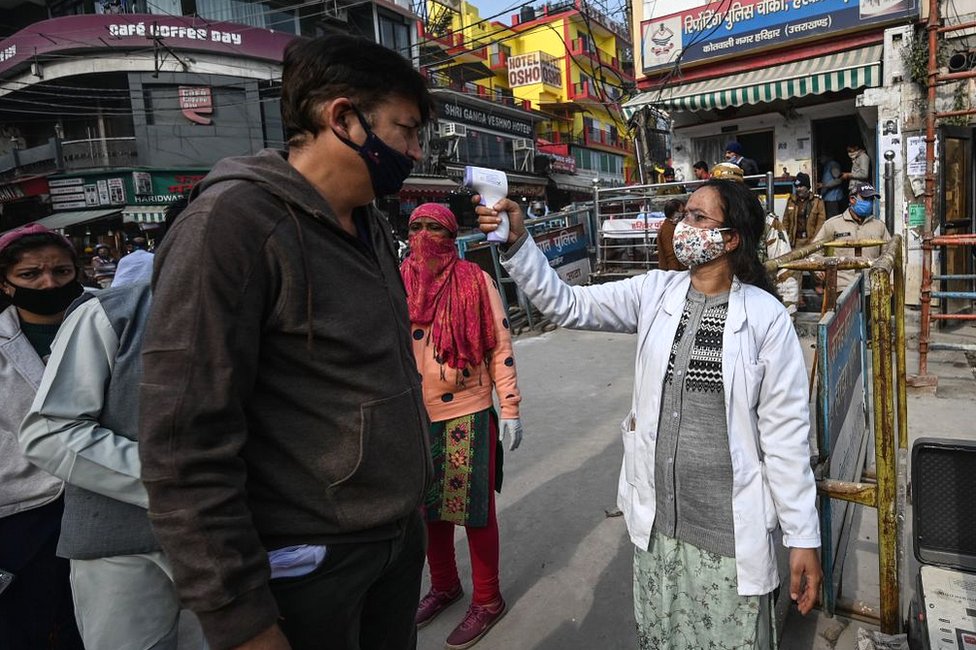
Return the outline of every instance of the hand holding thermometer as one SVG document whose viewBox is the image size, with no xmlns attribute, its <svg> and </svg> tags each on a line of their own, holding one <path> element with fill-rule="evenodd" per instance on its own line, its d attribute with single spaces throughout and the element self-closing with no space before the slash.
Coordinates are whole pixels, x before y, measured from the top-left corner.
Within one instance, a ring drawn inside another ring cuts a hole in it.
<svg viewBox="0 0 976 650">
<path fill-rule="evenodd" d="M 507 175 L 503 172 L 498 170 L 472 166 L 466 166 L 465 171 L 464 185 L 472 188 L 481 198 L 480 202 L 482 206 L 490 207 L 508 195 Z M 496 230 L 487 234 L 488 241 L 495 242 L 507 242 L 509 234 L 509 218 L 507 212 L 501 211 L 497 213 L 501 220 Z"/>
</svg>

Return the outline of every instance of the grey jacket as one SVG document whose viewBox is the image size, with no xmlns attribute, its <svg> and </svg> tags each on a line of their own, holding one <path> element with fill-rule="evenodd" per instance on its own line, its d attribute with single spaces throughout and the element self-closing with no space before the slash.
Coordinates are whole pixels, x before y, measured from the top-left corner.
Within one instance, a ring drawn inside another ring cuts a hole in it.
<svg viewBox="0 0 976 650">
<path fill-rule="evenodd" d="M 138 397 L 141 372 L 141 342 L 152 296 L 147 282 L 86 294 L 73 305 L 58 333 L 38 393 L 19 431 L 20 443 L 27 459 L 67 482 L 65 504 L 58 554 L 73 559 L 87 559 L 144 553 L 160 549 L 151 530 L 146 510 L 148 500 L 140 479 L 141 467 L 138 455 Z"/>
<path fill-rule="evenodd" d="M 849 190 L 852 194 L 860 184 L 870 182 L 870 159 L 868 155 L 865 151 L 861 150 L 852 161 L 851 175 L 849 181 Z"/>
<path fill-rule="evenodd" d="M 3 396 L 0 412 L 0 517 L 4 517 L 44 505 L 57 499 L 62 490 L 63 482 L 33 465 L 23 456 L 17 442 L 17 434 L 21 421 L 28 410 L 40 383 L 44 368 L 43 363 L 21 330 L 16 308 L 11 306 L 0 313 L 0 392 Z"/>
</svg>

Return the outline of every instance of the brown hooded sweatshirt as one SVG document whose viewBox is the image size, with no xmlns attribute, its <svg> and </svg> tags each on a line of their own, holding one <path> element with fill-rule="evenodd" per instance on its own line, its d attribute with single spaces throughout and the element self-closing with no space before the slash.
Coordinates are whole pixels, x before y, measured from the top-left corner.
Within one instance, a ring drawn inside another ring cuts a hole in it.
<svg viewBox="0 0 976 650">
<path fill-rule="evenodd" d="M 389 228 L 380 213 L 365 207 L 356 212 L 366 241 L 343 232 L 325 199 L 277 151 L 263 150 L 259 155 L 222 160 L 202 182 L 157 254 L 153 282 L 154 302 L 143 347 L 140 453 L 154 531 L 172 563 L 181 598 L 200 618 L 212 648 L 238 645 L 276 622 L 278 611 L 270 590 L 267 551 L 288 545 L 370 541 L 393 538 L 420 504 L 431 472 L 426 418 L 417 370 L 412 354 L 408 311 Z"/>
</svg>

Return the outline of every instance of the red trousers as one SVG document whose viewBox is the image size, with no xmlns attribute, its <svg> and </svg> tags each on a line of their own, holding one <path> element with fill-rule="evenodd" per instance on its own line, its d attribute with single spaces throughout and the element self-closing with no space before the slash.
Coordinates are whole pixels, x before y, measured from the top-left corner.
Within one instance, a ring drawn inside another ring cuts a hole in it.
<svg viewBox="0 0 976 650">
<path fill-rule="evenodd" d="M 473 574 L 473 604 L 484 605 L 494 603 L 500 598 L 499 583 L 499 534 L 495 508 L 495 491 L 490 492 L 486 527 L 465 527 Z M 455 556 L 454 534 L 455 524 L 443 521 L 427 522 L 428 539 L 427 558 L 430 569 L 432 588 L 439 591 L 450 591 L 458 585 L 459 579 Z M 496 444 L 490 444 L 490 458 L 489 477 L 495 477 Z M 496 425 L 489 428 L 497 436 Z"/>
</svg>

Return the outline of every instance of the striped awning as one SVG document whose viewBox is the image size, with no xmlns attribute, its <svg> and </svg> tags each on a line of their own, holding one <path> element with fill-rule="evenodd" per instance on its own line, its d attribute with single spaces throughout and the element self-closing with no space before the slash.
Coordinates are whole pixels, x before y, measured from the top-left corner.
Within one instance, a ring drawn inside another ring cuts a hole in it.
<svg viewBox="0 0 976 650">
<path fill-rule="evenodd" d="M 864 87 L 876 87 L 881 85 L 881 58 L 883 46 L 877 45 L 751 71 L 729 76 L 647 91 L 625 103 L 623 109 L 628 118 L 641 107 L 649 104 L 657 108 L 675 111 L 693 111 L 717 109 L 782 100 Z"/>
<path fill-rule="evenodd" d="M 165 212 L 168 206 L 162 205 L 149 205 L 145 206 L 129 206 L 122 210 L 124 223 L 152 224 L 161 224 L 165 222 Z"/>
<path fill-rule="evenodd" d="M 585 193 L 592 195 L 594 190 L 594 185 L 591 178 L 568 174 L 554 173 L 550 173 L 549 177 L 557 189 L 576 192 Z"/>
<path fill-rule="evenodd" d="M 72 211 L 66 211 L 56 212 L 51 215 L 38 220 L 35 223 L 42 225 L 51 230 L 61 230 L 70 226 L 82 224 L 118 216 L 120 210 L 117 208 L 113 209 Z"/>
</svg>

